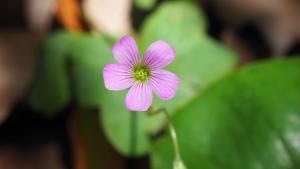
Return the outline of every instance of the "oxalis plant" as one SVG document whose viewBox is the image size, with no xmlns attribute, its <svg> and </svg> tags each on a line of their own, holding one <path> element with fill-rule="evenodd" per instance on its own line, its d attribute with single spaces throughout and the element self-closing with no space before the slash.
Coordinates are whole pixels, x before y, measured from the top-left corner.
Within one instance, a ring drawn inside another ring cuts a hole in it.
<svg viewBox="0 0 300 169">
<path fill-rule="evenodd" d="M 135 117 L 137 112 L 145 112 L 150 115 L 154 115 L 161 112 L 164 113 L 167 121 L 174 147 L 175 157 L 173 164 L 173 169 L 186 169 L 185 165 L 181 157 L 176 131 L 170 120 L 168 111 L 165 107 L 155 108 L 152 106 L 153 96 L 153 92 L 162 100 L 169 100 L 175 97 L 180 80 L 175 74 L 169 71 L 160 69 L 169 64 L 175 59 L 176 53 L 174 48 L 166 42 L 162 40 L 159 40 L 152 43 L 146 51 L 142 60 L 141 60 L 137 45 L 134 39 L 130 35 L 126 35 L 117 42 L 112 48 L 113 55 L 119 64 L 109 64 L 104 67 L 103 71 L 103 75 L 105 87 L 109 90 L 114 91 L 129 89 L 125 99 L 126 108 L 131 111 L 132 117 L 131 126 L 132 130 L 131 147 L 132 154 L 135 154 L 135 132 L 137 118 Z"/>
<path fill-rule="evenodd" d="M 184 168 L 183 162 L 190 169 L 208 168 L 221 169 L 252 169 L 262 168 L 291 169 L 299 169 L 299 130 L 300 94 L 299 90 L 300 82 L 300 61 L 296 54 L 294 59 L 267 59 L 263 61 L 258 61 L 236 69 L 239 57 L 232 51 L 208 36 L 206 31 L 208 27 L 205 17 L 198 6 L 189 2 L 170 1 L 160 5 L 144 20 L 136 37 L 140 51 L 146 51 L 148 45 L 158 39 L 162 39 L 171 44 L 176 50 L 176 60 L 174 50 L 168 50 L 170 46 L 157 42 L 152 45 L 158 47 L 147 51 L 143 60 L 139 58 L 135 42 L 131 37 L 117 43 L 113 50 L 120 66 L 110 66 L 105 71 L 106 88 L 113 90 L 125 90 L 116 92 L 108 91 L 104 86 L 102 75 L 102 71 L 106 64 L 115 62 L 111 50 L 115 38 L 90 32 L 72 33 L 65 31 L 53 32 L 42 41 L 38 50 L 38 63 L 36 79 L 33 84 L 28 101 L 30 106 L 47 118 L 56 117 L 61 112 L 69 111 L 78 123 L 74 128 L 82 137 L 87 167 L 91 169 L 106 168 L 134 168 L 131 159 L 126 157 L 142 157 L 149 155 L 151 168 L 156 169 L 171 169 L 174 161 L 175 168 Z M 172 116 L 172 123 L 177 131 L 155 140 L 149 136 L 161 129 L 166 113 Z M 154 93 L 164 99 L 172 99 L 165 102 L 155 98 L 141 101 L 143 97 L 129 97 L 134 95 L 128 93 L 128 103 L 124 102 L 126 94 L 125 88 L 136 92 L 144 90 L 149 94 L 147 98 Z M 162 66 L 172 62 L 166 68 L 175 73 L 180 79 L 180 84 L 174 85 L 174 79 L 156 73 Z M 175 145 L 175 152 L 179 150 L 176 139 L 170 139 L 177 133 L 180 150 L 174 160 L 173 145 Z M 173 86 L 166 89 L 164 84 L 170 81 Z M 159 58 L 157 53 L 164 53 Z M 106 141 L 114 147 L 107 146 Z M 152 68 L 154 60 L 156 67 Z M 120 154 L 123 158 L 118 161 Z M 146 56 L 153 59 L 146 60 Z M 74 162 L 81 161 L 74 158 Z M 117 151 L 116 155 L 111 148 Z M 106 75 L 113 74 L 110 78 Z M 143 110 L 138 114 L 137 110 Z M 123 69 L 114 69 L 119 67 Z"/>
</svg>

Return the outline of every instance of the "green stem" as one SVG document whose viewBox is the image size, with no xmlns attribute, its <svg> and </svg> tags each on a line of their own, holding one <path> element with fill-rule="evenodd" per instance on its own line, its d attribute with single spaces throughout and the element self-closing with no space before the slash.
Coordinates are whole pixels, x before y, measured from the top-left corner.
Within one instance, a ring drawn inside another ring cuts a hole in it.
<svg viewBox="0 0 300 169">
<path fill-rule="evenodd" d="M 175 161 L 181 161 L 180 149 L 179 147 L 176 131 L 172 123 L 171 124 L 171 120 L 168 112 L 166 109 L 167 108 L 161 108 L 153 111 L 149 110 L 148 112 L 151 114 L 155 114 L 159 112 L 163 112 L 166 118 L 168 126 L 171 136 L 174 147 L 175 155 Z"/>
<path fill-rule="evenodd" d="M 176 131 L 172 123 L 171 122 L 170 117 L 166 109 L 164 108 L 163 107 L 162 111 L 165 114 L 169 128 L 169 129 L 173 143 L 174 147 L 175 155 L 175 160 L 176 160 L 180 161 L 181 159 L 179 146 L 177 136 Z"/>
<path fill-rule="evenodd" d="M 131 123 L 129 124 L 131 124 L 130 129 L 130 137 L 131 135 L 130 140 L 130 153 L 133 157 L 136 156 L 136 152 L 137 140 L 137 124 L 138 126 L 137 112 L 135 112 L 131 111 L 130 114 L 130 119 Z"/>
</svg>

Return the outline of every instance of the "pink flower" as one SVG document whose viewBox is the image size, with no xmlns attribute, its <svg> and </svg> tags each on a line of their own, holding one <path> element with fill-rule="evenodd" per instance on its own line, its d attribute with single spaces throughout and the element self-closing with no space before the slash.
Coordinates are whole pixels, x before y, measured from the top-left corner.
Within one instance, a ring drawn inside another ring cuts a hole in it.
<svg viewBox="0 0 300 169">
<path fill-rule="evenodd" d="M 161 40 L 152 43 L 144 55 L 144 56 L 141 62 L 140 59 L 139 52 L 135 41 L 130 35 L 126 35 L 115 44 L 112 48 L 112 52 L 119 64 L 109 64 L 104 67 L 103 74 L 106 89 L 115 91 L 130 88 L 125 99 L 125 103 L 127 108 L 132 111 L 147 111 L 152 104 L 153 96 L 153 90 L 160 99 L 165 100 L 171 99 L 175 96 L 177 88 L 179 84 L 179 78 L 174 74 L 168 71 L 159 69 L 171 63 L 174 59 L 176 54 L 174 49 L 167 43 Z"/>
</svg>

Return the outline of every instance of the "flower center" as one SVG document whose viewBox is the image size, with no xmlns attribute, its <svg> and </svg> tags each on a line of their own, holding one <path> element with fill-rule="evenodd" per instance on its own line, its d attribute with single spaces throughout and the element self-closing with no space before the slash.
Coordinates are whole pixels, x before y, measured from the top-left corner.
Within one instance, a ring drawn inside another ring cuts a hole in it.
<svg viewBox="0 0 300 169">
<path fill-rule="evenodd" d="M 148 80 L 150 76 L 150 71 L 148 67 L 144 65 L 140 65 L 136 67 L 133 70 L 133 76 L 135 80 L 140 82 L 144 82 Z"/>
</svg>

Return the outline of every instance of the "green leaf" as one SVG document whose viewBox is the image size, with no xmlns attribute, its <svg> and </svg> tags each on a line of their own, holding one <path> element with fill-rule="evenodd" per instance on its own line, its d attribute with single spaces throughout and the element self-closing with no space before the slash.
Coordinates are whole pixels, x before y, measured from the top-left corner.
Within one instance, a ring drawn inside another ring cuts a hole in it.
<svg viewBox="0 0 300 169">
<path fill-rule="evenodd" d="M 207 85 L 223 76 L 232 70 L 236 63 L 236 57 L 232 52 L 210 39 L 205 32 L 206 23 L 202 14 L 198 8 L 189 3 L 178 2 L 165 3 L 159 7 L 157 11 L 149 17 L 143 27 L 142 32 L 138 41 L 142 50 L 145 51 L 146 47 L 156 40 L 162 39 L 171 44 L 175 49 L 177 53 L 175 61 L 165 68 L 175 73 L 182 79 L 176 97 L 170 101 L 162 101 L 155 97 L 153 106 L 157 108 L 161 107 L 165 107 L 172 111 L 188 102 L 192 98 Z M 126 91 L 120 92 L 112 92 L 104 93 L 101 106 L 102 110 L 102 121 L 105 132 L 112 144 L 123 154 L 130 155 L 130 112 L 126 108 L 124 102 Z M 143 113 L 138 113 L 138 121 L 137 155 L 145 154 L 149 149 L 149 134 L 155 132 L 163 126 L 165 120 L 163 115 L 158 115 L 150 117 Z"/>
<path fill-rule="evenodd" d="M 278 60 L 270 62 L 265 62 L 252 65 L 237 72 L 211 86 L 176 113 L 172 120 L 178 133 L 180 146 L 183 157 L 188 169 L 197 169 L 201 168 L 210 169 L 258 169 L 262 168 L 275 169 L 296 169 L 300 168 L 300 91 L 300 59 L 292 59 L 290 60 Z M 155 169 L 160 169 L 171 168 L 173 160 L 173 150 L 169 134 L 155 144 L 152 156 L 152 163 Z"/>
<path fill-rule="evenodd" d="M 102 120 L 103 127 L 106 135 L 110 141 L 118 151 L 127 156 L 132 155 L 141 155 L 147 152 L 149 148 L 149 138 L 148 134 L 145 130 L 146 126 L 152 123 L 146 120 L 154 119 L 153 120 L 154 123 L 156 117 L 148 119 L 143 112 L 129 112 L 125 106 L 125 101 L 124 101 L 127 91 L 117 91 L 119 92 L 104 91 L 103 96 L 101 100 Z M 135 113 L 138 117 L 138 123 L 136 129 L 136 152 L 131 152 L 131 134 L 132 129 L 130 127 L 131 117 L 131 113 Z"/>
<path fill-rule="evenodd" d="M 134 0 L 135 5 L 139 8 L 147 10 L 150 9 L 155 5 L 156 1 L 157 0 Z"/>
<path fill-rule="evenodd" d="M 74 93 L 74 98 L 77 104 L 81 108 L 89 108 L 98 107 L 100 103 L 103 92 L 103 86 L 102 69 L 105 64 L 113 62 L 114 58 L 111 52 L 111 47 L 109 43 L 105 40 L 103 36 L 92 34 L 77 34 L 70 47 L 69 55 L 71 71 L 72 85 L 73 83 L 72 89 Z"/>
<path fill-rule="evenodd" d="M 38 55 L 38 65 L 36 77 L 29 95 L 29 104 L 33 106 L 36 109 L 49 114 L 49 115 L 57 113 L 67 106 L 72 101 L 80 108 L 92 108 L 99 107 L 101 97 L 101 93 L 103 89 L 103 82 L 101 77 L 102 73 L 102 68 L 105 64 L 113 61 L 113 57 L 111 51 L 111 44 L 102 36 L 96 34 L 82 33 L 74 33 L 63 31 L 51 34 L 44 39 L 41 43 Z"/>
<path fill-rule="evenodd" d="M 51 113 L 55 112 L 63 108 L 69 101 L 71 96 L 69 88 L 69 79 L 67 70 L 65 69 L 66 67 L 67 54 L 70 43 L 72 39 L 71 35 L 67 32 L 62 31 L 48 36 L 40 43 L 37 55 L 38 55 L 38 61 L 37 65 L 36 76 L 31 89 L 28 100 L 30 105 L 31 105 L 36 109 L 42 111 L 51 115 Z"/>
<path fill-rule="evenodd" d="M 171 2 L 167 3 L 163 3 L 153 14 L 148 17 L 146 21 L 142 27 L 142 35 L 141 39 L 142 47 L 143 52 L 149 44 L 155 40 L 162 39 L 168 42 L 171 42 L 174 46 L 177 52 L 180 50 L 185 51 L 190 49 L 190 45 L 195 43 L 195 41 L 198 41 L 208 37 L 206 33 L 207 26 L 206 19 L 204 15 L 201 10 L 191 3 L 183 2 Z M 181 49 L 177 49 L 178 46 Z"/>
</svg>

